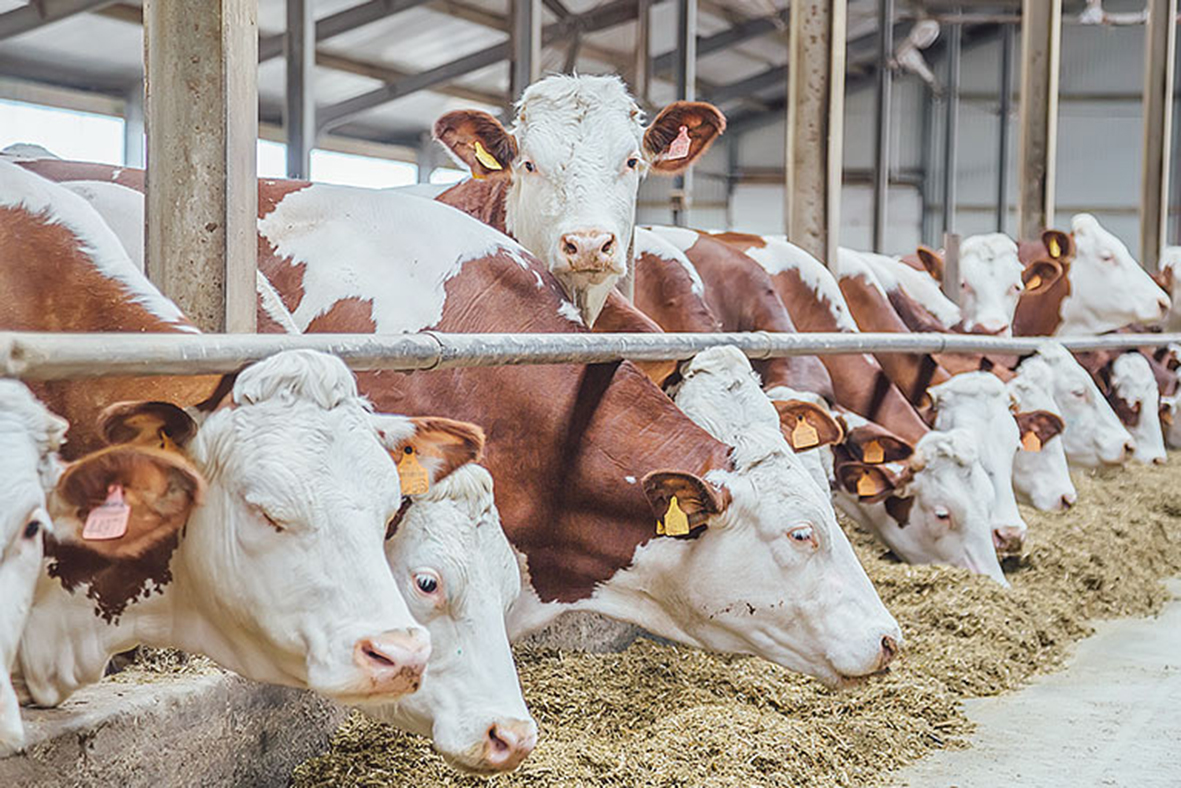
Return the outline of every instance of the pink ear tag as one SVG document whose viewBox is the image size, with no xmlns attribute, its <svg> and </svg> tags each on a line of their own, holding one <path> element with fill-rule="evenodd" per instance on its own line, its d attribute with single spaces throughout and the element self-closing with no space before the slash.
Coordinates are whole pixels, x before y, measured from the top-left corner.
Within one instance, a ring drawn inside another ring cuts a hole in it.
<svg viewBox="0 0 1181 788">
<path fill-rule="evenodd" d="M 691 145 L 689 136 L 687 126 L 681 125 L 679 131 L 679 135 L 669 144 L 669 151 L 665 158 L 667 160 L 674 160 L 686 158 L 689 154 Z"/>
<path fill-rule="evenodd" d="M 118 484 L 109 485 L 107 499 L 100 505 L 92 509 L 87 517 L 82 533 L 82 538 L 86 540 L 110 540 L 122 537 L 127 530 L 131 509 L 124 499 L 122 486 Z"/>
</svg>

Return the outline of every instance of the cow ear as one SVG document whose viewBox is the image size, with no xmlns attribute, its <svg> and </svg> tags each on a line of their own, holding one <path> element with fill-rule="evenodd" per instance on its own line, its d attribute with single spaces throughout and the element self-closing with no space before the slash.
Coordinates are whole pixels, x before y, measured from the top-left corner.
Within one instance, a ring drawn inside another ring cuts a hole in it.
<svg viewBox="0 0 1181 788">
<path fill-rule="evenodd" d="M 1042 241 L 1051 258 L 1059 261 L 1073 258 L 1075 254 L 1075 246 L 1071 235 L 1062 231 L 1049 229 L 1042 232 Z"/>
<path fill-rule="evenodd" d="M 944 261 L 942 255 L 933 249 L 924 245 L 920 245 L 917 249 L 916 254 L 923 266 L 932 277 L 938 281 L 942 282 L 944 274 Z"/>
<path fill-rule="evenodd" d="M 469 168 L 475 178 L 511 178 L 510 166 L 518 154 L 517 142 L 498 120 L 486 112 L 471 110 L 458 110 L 443 115 L 436 121 L 433 131 L 435 139 L 445 146 L 455 159 Z"/>
<path fill-rule="evenodd" d="M 908 442 L 883 430 L 865 426 L 861 426 L 851 430 L 845 442 L 854 457 L 865 464 L 874 465 L 904 461 L 912 456 L 914 449 Z"/>
<path fill-rule="evenodd" d="M 726 122 L 723 114 L 713 105 L 702 102 L 677 101 L 664 108 L 645 131 L 643 141 L 644 150 L 650 166 L 655 172 L 666 175 L 675 175 L 682 172 L 694 163 L 725 130 Z"/>
<path fill-rule="evenodd" d="M 71 464 L 65 469 L 51 497 L 50 508 L 55 524 L 55 539 L 80 546 L 109 559 L 131 559 L 143 555 L 162 542 L 175 536 L 186 523 L 193 508 L 201 503 L 206 485 L 203 478 L 181 453 L 138 444 L 120 444 L 94 452 Z"/>
<path fill-rule="evenodd" d="M 896 488 L 895 479 L 881 466 L 857 462 L 849 462 L 840 465 L 835 470 L 838 483 L 850 493 L 857 496 L 860 502 L 867 503 L 881 502 L 893 494 Z"/>
<path fill-rule="evenodd" d="M 197 432 L 198 425 L 187 412 L 174 404 L 158 401 L 128 401 L 114 404 L 106 408 L 98 417 L 98 431 L 109 444 L 131 444 L 155 447 L 166 450 L 182 449 Z"/>
<path fill-rule="evenodd" d="M 1155 282 L 1167 293 L 1171 295 L 1174 283 L 1174 267 L 1168 266 L 1151 275 Z"/>
<path fill-rule="evenodd" d="M 794 399 L 772 401 L 779 414 L 781 429 L 789 444 L 797 452 L 821 446 L 840 443 L 843 439 L 844 433 L 840 425 L 828 412 L 814 403 Z"/>
<path fill-rule="evenodd" d="M 648 474 L 642 479 L 642 485 L 656 521 L 656 532 L 661 535 L 684 536 L 697 527 L 704 526 L 711 517 L 724 511 L 729 504 L 729 493 L 724 489 L 720 490 L 694 474 L 672 471 L 656 471 Z"/>
<path fill-rule="evenodd" d="M 379 437 L 399 468 L 404 494 L 417 494 L 426 492 L 429 486 L 445 478 L 460 466 L 480 460 L 485 442 L 484 431 L 475 424 L 438 417 L 394 417 L 377 415 Z"/>
<path fill-rule="evenodd" d="M 1034 261 L 1027 266 L 1022 273 L 1022 281 L 1025 288 L 1024 292 L 1030 294 L 1036 294 L 1044 292 L 1062 277 L 1062 269 L 1061 264 L 1054 260 L 1046 259 L 1040 259 Z"/>
<path fill-rule="evenodd" d="M 1026 451 L 1039 451 L 1048 441 L 1062 432 L 1064 428 L 1064 421 L 1056 414 L 1043 410 L 1017 412 L 1015 416 L 1020 432 L 1022 449 Z"/>
</svg>

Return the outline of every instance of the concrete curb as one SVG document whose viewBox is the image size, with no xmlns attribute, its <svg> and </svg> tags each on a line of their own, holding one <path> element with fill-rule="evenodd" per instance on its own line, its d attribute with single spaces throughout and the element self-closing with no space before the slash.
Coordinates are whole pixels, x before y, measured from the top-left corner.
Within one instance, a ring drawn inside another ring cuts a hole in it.
<svg viewBox="0 0 1181 788">
<path fill-rule="evenodd" d="M 124 788 L 171 786 L 285 786 L 295 765 L 326 750 L 331 736 L 347 713 L 345 709 L 310 693 L 254 683 L 228 673 L 171 676 L 152 674 L 150 682 L 138 683 L 107 681 L 84 689 L 56 709 L 23 709 L 27 738 L 25 751 L 0 760 L 0 786 L 118 786 Z"/>
</svg>

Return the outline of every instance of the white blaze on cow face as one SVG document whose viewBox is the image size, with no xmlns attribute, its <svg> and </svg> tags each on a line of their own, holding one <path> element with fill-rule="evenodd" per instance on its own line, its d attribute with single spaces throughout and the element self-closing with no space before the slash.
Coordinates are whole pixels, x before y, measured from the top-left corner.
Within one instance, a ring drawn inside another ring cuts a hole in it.
<svg viewBox="0 0 1181 788">
<path fill-rule="evenodd" d="M 729 505 L 709 518 L 703 532 L 694 539 L 657 538 L 638 548 L 632 567 L 603 584 L 586 607 L 635 622 L 660 635 L 711 650 L 756 655 L 831 683 L 880 671 L 894 655 L 902 638 L 899 627 L 882 603 L 836 521 L 830 498 L 816 487 L 782 435 L 777 411 L 762 391 L 747 359 L 736 348 L 722 347 L 702 352 L 683 369 L 685 378 L 674 397 L 677 404 L 697 424 L 733 449 L 734 470 L 707 473 L 707 481 L 732 496 Z"/>
<path fill-rule="evenodd" d="M 610 290 L 631 265 L 637 196 L 640 182 L 649 171 L 671 175 L 685 170 L 726 127 L 719 110 L 705 103 L 677 102 L 665 108 L 647 129 L 643 124 L 643 114 L 621 80 L 613 76 L 552 75 L 528 87 L 521 96 L 511 134 L 485 113 L 457 112 L 443 116 L 435 125 L 435 136 L 478 177 L 510 178 L 505 215 L 507 231 L 546 263 L 574 301 L 588 326 L 593 324 Z"/>
<path fill-rule="evenodd" d="M 1138 352 L 1120 354 L 1113 360 L 1111 372 L 1111 396 L 1119 412 L 1126 413 L 1125 425 L 1132 437 L 1135 447 L 1133 459 L 1140 462 L 1162 464 L 1167 458 L 1163 431 L 1159 416 L 1160 406 L 1159 390 L 1155 376 L 1147 360 Z"/>
<path fill-rule="evenodd" d="M 1010 407 L 1012 401 L 1004 385 L 996 376 L 986 372 L 970 372 L 954 376 L 948 381 L 929 390 L 936 412 L 935 427 L 942 430 L 961 428 L 970 430 L 978 442 L 981 463 L 988 474 L 993 487 L 991 515 L 993 532 L 998 550 L 1004 553 L 1019 553 L 1027 526 L 1018 509 L 1012 483 L 1014 459 L 1020 448 L 1020 433 Z"/>
<path fill-rule="evenodd" d="M 97 604 L 82 593 L 68 593 L 57 579 L 42 578 L 20 649 L 21 670 L 32 697 L 42 705 L 56 705 L 81 683 L 99 679 L 108 656 L 136 644 L 171 646 L 208 655 L 223 665 L 253 680 L 311 689 L 346 703 L 387 702 L 416 689 L 429 654 L 429 635 L 412 619 L 385 560 L 382 539 L 401 502 L 398 472 L 350 372 L 338 358 L 308 351 L 287 351 L 251 366 L 239 376 L 232 391 L 232 406 L 215 410 L 183 445 L 187 460 L 208 482 L 202 504 L 193 497 L 172 526 L 181 534 L 174 551 L 126 564 L 126 571 L 148 571 L 150 595 L 139 593 L 99 620 Z M 57 530 L 82 531 L 77 510 L 67 507 Z M 132 480 L 113 479 L 128 484 L 127 501 L 141 493 Z M 132 444 L 115 449 L 173 454 Z M 85 458 L 67 472 L 76 476 L 87 471 Z"/>
<path fill-rule="evenodd" d="M 1117 329 L 1133 323 L 1151 323 L 1163 319 L 1170 307 L 1170 298 L 1131 255 L 1123 242 L 1102 227 L 1094 216 L 1087 214 L 1076 214 L 1072 221 L 1073 236 L 1076 252 L 1070 267 L 1070 291 L 1061 304 L 1062 321 L 1057 330 L 1056 335 L 1096 334 Z"/>
<path fill-rule="evenodd" d="M 420 691 L 390 706 L 367 709 L 370 714 L 412 732 L 432 738 L 435 748 L 452 764 L 466 771 L 489 773 L 514 769 L 531 751 L 537 740 L 537 727 L 525 707 L 504 622 L 509 608 L 521 592 L 518 562 L 501 527 L 490 474 L 478 465 L 465 465 L 438 483 L 406 509 L 385 549 L 389 565 L 414 616 L 431 634 L 432 652 Z"/>
<path fill-rule="evenodd" d="M 0 756 L 9 754 L 23 745 L 24 737 L 18 702 L 8 677 L 31 604 L 35 585 L 41 568 L 43 533 L 50 532 L 51 520 L 46 508 L 46 495 L 56 484 L 58 469 L 56 453 L 64 437 L 66 422 L 49 413 L 21 383 L 0 379 L 0 475 L 5 480 L 0 489 Z"/>
<path fill-rule="evenodd" d="M 1103 465 L 1120 465 L 1129 460 L 1135 448 L 1132 438 L 1102 394 L 1091 376 L 1060 343 L 1048 342 L 1040 346 L 1036 355 L 1022 362 L 1018 373 L 1052 394 L 1065 423 L 1062 439 L 1068 462 L 1076 467 L 1097 467 Z"/>
<path fill-rule="evenodd" d="M 1014 460 L 1012 480 L 1014 489 L 1019 499 L 1042 511 L 1059 511 L 1069 508 L 1077 501 L 1077 491 L 1070 476 L 1063 439 L 1060 433 L 1043 442 L 1040 437 L 1035 442 L 1022 435 L 1023 443 Z M 1021 412 L 1041 411 L 1061 417 L 1060 411 L 1051 394 L 1020 371 L 1006 386 Z"/>
<path fill-rule="evenodd" d="M 970 236 L 962 244 L 960 255 L 960 306 L 964 329 L 970 332 L 977 330 L 992 334 L 1010 335 L 1012 322 L 1023 287 L 1022 276 L 1024 268 L 1019 259 L 1017 245 L 1012 239 L 1001 233 Z"/>
</svg>

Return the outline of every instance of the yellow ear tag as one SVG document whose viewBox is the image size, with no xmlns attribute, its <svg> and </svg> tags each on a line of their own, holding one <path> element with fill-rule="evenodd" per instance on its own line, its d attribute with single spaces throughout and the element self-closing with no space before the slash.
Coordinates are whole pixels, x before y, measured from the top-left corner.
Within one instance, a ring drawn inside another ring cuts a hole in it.
<svg viewBox="0 0 1181 788">
<path fill-rule="evenodd" d="M 1056 236 L 1051 236 L 1048 246 L 1051 255 L 1056 258 L 1060 257 L 1061 253 L 1061 248 Z"/>
<path fill-rule="evenodd" d="M 1031 430 L 1026 432 L 1022 437 L 1022 447 L 1025 451 L 1034 452 L 1040 452 L 1043 444 L 1037 434 Z"/>
<path fill-rule="evenodd" d="M 1040 276 L 1035 274 L 1025 283 L 1026 290 L 1030 291 L 1035 290 L 1042 284 L 1042 279 Z"/>
<path fill-rule="evenodd" d="M 862 450 L 863 458 L 864 462 L 871 464 L 878 464 L 884 462 L 884 450 L 879 441 L 875 439 L 867 443 Z"/>
<path fill-rule="evenodd" d="M 503 166 L 483 147 L 480 141 L 476 140 L 474 144 L 475 157 L 479 163 L 489 170 L 498 171 L 502 170 Z"/>
<path fill-rule="evenodd" d="M 401 491 L 402 495 L 416 495 L 426 493 L 429 489 L 429 475 L 417 458 L 417 453 L 412 446 L 406 446 L 396 464 L 399 472 Z"/>
<path fill-rule="evenodd" d="M 672 496 L 662 522 L 657 522 L 657 534 L 673 536 L 687 535 L 690 531 L 688 517 L 679 507 L 676 496 Z"/>
<path fill-rule="evenodd" d="M 810 448 L 820 444 L 818 432 L 811 424 L 809 424 L 804 416 L 798 414 L 797 419 L 797 424 L 791 434 L 791 443 L 794 450 L 798 451 Z"/>
<path fill-rule="evenodd" d="M 864 471 L 857 483 L 857 495 L 864 497 L 873 496 L 879 492 L 878 486 L 872 476 L 868 472 Z"/>
<path fill-rule="evenodd" d="M 173 452 L 180 452 L 179 448 L 166 432 L 161 428 L 158 433 L 158 436 L 160 440 L 160 448 L 166 451 Z"/>
</svg>

